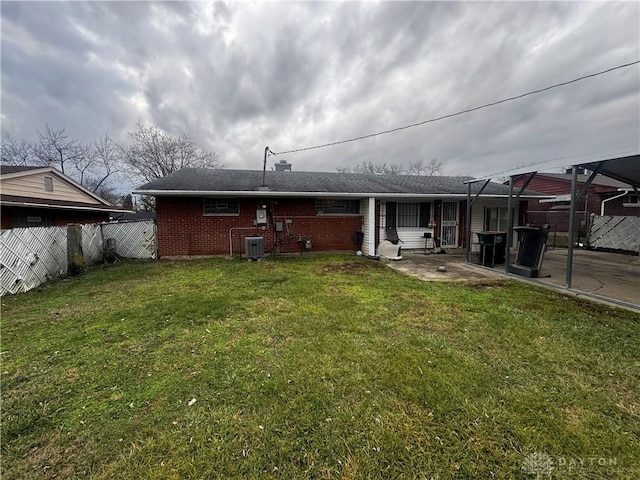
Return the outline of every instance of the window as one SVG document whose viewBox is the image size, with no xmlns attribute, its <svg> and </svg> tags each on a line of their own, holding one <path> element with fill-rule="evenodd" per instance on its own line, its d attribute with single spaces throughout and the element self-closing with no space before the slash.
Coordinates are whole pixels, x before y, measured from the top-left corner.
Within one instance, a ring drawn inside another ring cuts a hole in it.
<svg viewBox="0 0 640 480">
<path fill-rule="evenodd" d="M 346 215 L 359 214 L 360 212 L 360 200 L 328 199 L 316 199 L 316 214 L 323 214 Z"/>
<path fill-rule="evenodd" d="M 508 207 L 489 207 L 485 209 L 485 231 L 506 231 L 508 227 Z"/>
<path fill-rule="evenodd" d="M 628 207 L 636 207 L 640 206 L 640 198 L 638 195 L 634 194 L 628 194 L 623 197 L 623 206 Z"/>
<path fill-rule="evenodd" d="M 236 198 L 203 198 L 203 215 L 239 215 L 239 200 Z"/>
<path fill-rule="evenodd" d="M 405 203 L 387 202 L 387 213 L 395 218 L 395 222 L 391 219 L 387 217 L 387 226 L 395 226 L 399 228 L 428 228 L 431 217 L 431 205 L 429 202 L 411 203 Z"/>
<path fill-rule="evenodd" d="M 53 178 L 49 176 L 45 176 L 44 179 L 44 187 L 46 192 L 53 192 Z"/>
<path fill-rule="evenodd" d="M 397 228 L 405 228 L 418 227 L 419 221 L 419 203 L 397 203 Z"/>
</svg>

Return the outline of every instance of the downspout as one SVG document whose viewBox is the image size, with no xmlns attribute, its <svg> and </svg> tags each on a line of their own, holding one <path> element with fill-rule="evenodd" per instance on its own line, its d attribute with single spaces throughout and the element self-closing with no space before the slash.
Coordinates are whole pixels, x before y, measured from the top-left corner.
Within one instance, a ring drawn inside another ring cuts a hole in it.
<svg viewBox="0 0 640 480">
<path fill-rule="evenodd" d="M 603 216 L 605 215 L 605 203 L 610 201 L 624 196 L 628 194 L 630 190 L 625 190 L 624 192 L 618 195 L 605 199 L 601 202 L 601 210 L 600 215 Z"/>
</svg>

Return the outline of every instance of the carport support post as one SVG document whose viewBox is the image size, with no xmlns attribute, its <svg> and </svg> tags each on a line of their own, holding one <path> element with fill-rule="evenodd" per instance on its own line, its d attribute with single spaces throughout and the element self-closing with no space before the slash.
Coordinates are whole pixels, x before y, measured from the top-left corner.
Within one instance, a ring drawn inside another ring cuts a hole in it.
<svg viewBox="0 0 640 480">
<path fill-rule="evenodd" d="M 567 289 L 571 289 L 572 275 L 573 251 L 574 223 L 575 223 L 575 208 L 577 184 L 577 167 L 575 164 L 572 168 L 571 195 L 569 222 L 569 236 L 567 256 L 566 277 L 565 285 Z"/>
<path fill-rule="evenodd" d="M 465 260 L 468 264 L 470 262 L 471 252 L 471 242 L 472 238 L 471 229 L 471 216 L 472 212 L 471 197 L 471 183 L 467 183 L 467 188 L 466 221 L 466 256 Z"/>
<path fill-rule="evenodd" d="M 509 274 L 510 258 L 510 250 L 512 243 L 513 219 L 513 205 L 512 207 L 513 199 L 513 176 L 509 176 L 509 185 L 508 208 L 508 219 L 506 236 L 505 255 L 505 273 Z"/>
</svg>

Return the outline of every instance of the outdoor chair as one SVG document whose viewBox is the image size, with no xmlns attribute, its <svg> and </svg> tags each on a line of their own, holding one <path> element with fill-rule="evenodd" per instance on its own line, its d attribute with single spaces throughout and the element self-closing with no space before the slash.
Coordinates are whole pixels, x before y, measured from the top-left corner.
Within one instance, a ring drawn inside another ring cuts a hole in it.
<svg viewBox="0 0 640 480">
<path fill-rule="evenodd" d="M 390 226 L 386 228 L 386 232 L 387 240 L 391 242 L 392 244 L 396 245 L 400 242 L 401 243 L 405 243 L 400 239 L 399 239 L 396 227 L 392 227 Z"/>
</svg>

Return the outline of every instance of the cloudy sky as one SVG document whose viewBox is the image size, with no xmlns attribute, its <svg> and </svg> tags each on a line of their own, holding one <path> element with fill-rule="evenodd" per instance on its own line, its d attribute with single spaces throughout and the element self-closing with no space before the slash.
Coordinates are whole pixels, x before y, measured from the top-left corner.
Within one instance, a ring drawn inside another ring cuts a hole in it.
<svg viewBox="0 0 640 480">
<path fill-rule="evenodd" d="M 65 128 L 70 136 L 88 142 L 106 134 L 122 141 L 137 121 L 156 124 L 170 134 L 190 133 L 202 147 L 216 151 L 228 168 L 261 169 L 265 145 L 278 152 L 338 141 L 430 119 L 562 82 L 640 59 L 640 4 L 636 2 L 346 2 L 236 2 L 232 3 L 140 2 L 1 2 L 1 133 L 32 141 L 44 127 Z M 407 164 L 417 159 L 442 161 L 444 174 L 478 176 L 559 156 L 637 151 L 640 140 L 640 66 L 635 65 L 548 92 L 449 119 L 366 140 L 270 158 L 270 163 L 283 158 L 293 163 L 294 170 L 329 171 L 366 161 Z"/>
</svg>

